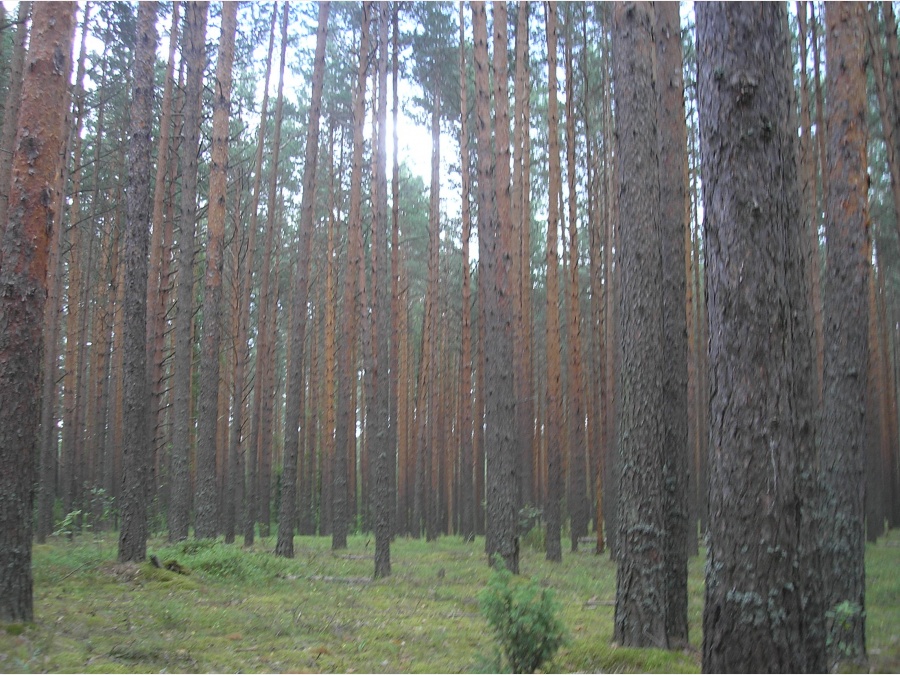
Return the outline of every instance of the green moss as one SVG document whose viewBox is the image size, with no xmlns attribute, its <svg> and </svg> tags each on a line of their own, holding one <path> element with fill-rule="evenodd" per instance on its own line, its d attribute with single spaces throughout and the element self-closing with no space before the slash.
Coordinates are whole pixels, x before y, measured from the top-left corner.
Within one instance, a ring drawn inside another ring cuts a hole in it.
<svg viewBox="0 0 900 675">
<path fill-rule="evenodd" d="M 116 537 L 112 534 L 88 542 L 60 540 L 34 547 L 35 620 L 16 635 L 0 629 L 0 671 L 9 672 L 269 672 L 286 671 L 339 672 L 461 672 L 496 671 L 497 648 L 487 623 L 478 611 L 477 595 L 490 578 L 482 538 L 467 544 L 452 536 L 431 543 L 399 537 L 392 546 L 393 577 L 373 582 L 373 542 L 364 535 L 350 537 L 348 550 L 332 553 L 329 538 L 297 537 L 293 560 L 274 557 L 274 539 L 261 540 L 251 551 L 217 541 L 185 542 L 172 547 L 162 540 L 151 540 L 149 549 L 162 561 L 173 559 L 192 571 L 186 576 L 149 565 L 116 565 Z M 587 551 L 565 555 L 561 564 L 549 564 L 542 553 L 523 546 L 520 565 L 522 574 L 553 591 L 570 640 L 545 667 L 545 671 L 698 672 L 703 596 L 703 558 L 690 560 L 689 593 L 690 648 L 683 652 L 614 648 L 612 639 L 616 568 L 607 558 Z M 900 577 L 896 573 L 900 559 L 900 535 L 893 533 L 867 551 L 867 634 L 872 669 L 877 672 L 900 670 Z"/>
</svg>

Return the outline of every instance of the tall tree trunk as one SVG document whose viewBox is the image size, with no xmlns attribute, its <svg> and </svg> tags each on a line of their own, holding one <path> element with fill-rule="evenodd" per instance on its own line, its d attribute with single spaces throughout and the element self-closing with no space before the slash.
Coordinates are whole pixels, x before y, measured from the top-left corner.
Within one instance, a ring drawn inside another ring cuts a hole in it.
<svg viewBox="0 0 900 675">
<path fill-rule="evenodd" d="M 465 540 L 470 541 L 475 535 L 473 458 L 472 431 L 472 390 L 471 269 L 469 259 L 470 253 L 471 217 L 470 198 L 471 190 L 470 157 L 468 142 L 468 88 L 466 74 L 465 18 L 462 0 L 459 5 L 460 21 L 459 74 L 461 122 L 459 139 L 461 168 L 462 263 L 461 349 L 459 385 L 460 414 L 459 418 L 460 440 L 460 532 Z"/>
<path fill-rule="evenodd" d="M 577 217 L 574 60 L 573 51 L 573 12 L 569 4 L 566 16 L 566 38 L 564 43 L 566 104 L 566 156 L 567 160 L 569 253 L 568 306 L 568 342 L 569 360 L 567 384 L 568 396 L 567 416 L 570 452 L 568 506 L 571 521 L 570 525 L 571 547 L 573 552 L 577 551 L 579 539 L 588 534 L 589 510 L 588 469 L 585 426 L 584 380 L 582 370 L 582 345 Z"/>
<path fill-rule="evenodd" d="M 558 126 L 559 120 L 557 93 L 557 50 L 558 34 L 556 1 L 546 3 L 546 33 L 548 56 L 548 69 L 549 197 L 546 253 L 547 261 L 546 284 L 546 340 L 545 355 L 547 363 L 546 388 L 547 499 L 545 507 L 546 535 L 546 558 L 552 561 L 561 561 L 561 504 L 563 488 L 562 460 L 561 449 L 564 444 L 564 426 L 562 400 L 558 254 L 559 204 L 558 196 L 560 187 L 561 175 Z"/>
<path fill-rule="evenodd" d="M 22 88 L 21 119 L 28 123 L 19 126 L 14 147 L 10 185 L 8 218 L 0 243 L 0 323 L 4 326 L 0 346 L 0 467 L 0 566 L 4 571 L 0 581 L 0 622 L 32 622 L 34 618 L 31 563 L 33 491 L 35 476 L 35 448 L 38 438 L 42 324 L 45 304 L 49 247 L 55 214 L 53 208 L 65 142 L 66 93 L 70 74 L 76 5 L 68 2 L 47 2 L 35 7 L 30 45 Z"/>
<path fill-rule="evenodd" d="M 249 478 L 253 497 L 248 503 L 245 545 L 253 540 L 251 530 L 258 521 L 260 525 L 260 537 L 268 536 L 271 518 L 270 491 L 270 470 L 273 439 L 272 430 L 272 411 L 275 394 L 274 354 L 275 348 L 275 320 L 274 311 L 278 295 L 277 272 L 274 284 L 272 280 L 272 269 L 278 270 L 277 261 L 278 255 L 275 251 L 276 221 L 279 201 L 278 174 L 284 102 L 284 75 L 286 59 L 288 8 L 286 4 L 283 8 L 279 85 L 276 101 L 271 165 L 268 180 L 266 236 L 262 261 L 257 329 L 257 358 L 254 391 L 252 426 L 248 451 L 255 456 L 252 474 Z"/>
<path fill-rule="evenodd" d="M 828 136 L 826 214 L 825 318 L 824 403 L 820 443 L 824 487 L 825 517 L 830 524 L 824 548 L 825 608 L 836 614 L 841 603 L 848 602 L 852 610 L 827 617 L 830 669 L 844 660 L 866 666 L 865 629 L 864 508 L 865 410 L 868 327 L 866 298 L 870 262 L 867 258 L 868 196 L 867 156 L 865 5 L 844 3 L 826 5 L 825 19 L 827 26 L 826 61 L 828 96 Z"/>
<path fill-rule="evenodd" d="M 815 414 L 813 323 L 807 299 L 799 199 L 788 23 L 785 5 L 767 4 L 697 5 L 698 100 L 705 200 L 710 365 L 711 369 L 709 539 L 703 633 L 703 669 L 710 672 L 735 670 L 817 672 L 825 670 L 825 644 L 820 589 L 820 564 L 816 558 L 818 497 L 812 468 L 815 457 Z M 746 131 L 740 135 L 721 132 L 738 126 Z"/>
<path fill-rule="evenodd" d="M 118 562 L 141 562 L 145 559 L 148 534 L 147 500 L 150 491 L 147 486 L 151 472 L 147 385 L 146 316 L 149 234 L 151 214 L 151 163 L 152 117 L 154 98 L 154 68 L 158 37 L 156 29 L 157 5 L 153 2 L 144 2 L 139 5 L 137 21 L 137 47 L 135 52 L 128 161 L 128 182 L 125 242 L 124 395 L 124 425 L 136 433 L 123 450 L 123 477 L 120 505 L 121 523 L 118 548 Z"/>
<path fill-rule="evenodd" d="M 660 207 L 660 233 L 662 257 L 663 349 L 666 360 L 663 376 L 663 468 L 664 494 L 666 630 L 670 648 L 682 647 L 688 643 L 688 605 L 687 572 L 688 519 L 687 370 L 688 364 L 685 301 L 685 233 L 687 229 L 687 190 L 685 168 L 687 145 L 684 99 L 682 46 L 678 6 L 671 3 L 655 4 L 655 27 L 657 76 Z"/>
<path fill-rule="evenodd" d="M 206 54 L 206 31 L 208 2 L 197 2 L 186 5 L 183 55 L 186 65 L 185 97 L 183 117 L 181 212 L 178 259 L 178 281 L 176 303 L 175 347 L 173 385 L 174 391 L 174 420 L 172 444 L 171 496 L 169 514 L 169 541 L 181 541 L 188 537 L 191 486 L 189 461 L 191 444 L 191 380 L 193 347 L 192 334 L 194 274 L 193 265 L 197 211 L 197 181 L 201 115 L 201 95 Z"/>
<path fill-rule="evenodd" d="M 337 420 L 335 432 L 335 451 L 332 473 L 333 480 L 332 503 L 332 550 L 346 549 L 349 511 L 348 488 L 348 445 L 352 442 L 355 448 L 355 436 L 350 434 L 354 427 L 356 407 L 351 404 L 356 385 L 356 374 L 354 348 L 357 338 L 357 298 L 359 274 L 363 260 L 361 211 L 363 154 L 363 128 L 365 113 L 366 76 L 369 47 L 369 28 L 370 14 L 373 10 L 371 3 L 365 2 L 363 7 L 356 86 L 353 97 L 353 141 L 350 202 L 348 217 L 348 253 L 343 294 L 343 305 L 344 311 L 343 334 L 338 347 L 338 361 L 341 369 L 338 385 Z"/>
<path fill-rule="evenodd" d="M 254 432 L 247 434 L 245 429 L 247 425 L 245 401 L 249 395 L 245 378 L 249 364 L 251 348 L 249 343 L 250 301 L 253 283 L 253 264 L 258 223 L 258 211 L 262 180 L 262 166 L 268 108 L 268 95 L 277 18 L 277 3 L 273 6 L 270 27 L 268 51 L 254 167 L 254 178 L 250 209 L 250 220 L 247 236 L 247 249 L 242 263 L 241 284 L 239 291 L 239 321 L 236 343 L 238 352 L 236 360 L 234 417 L 231 439 L 232 452 L 243 459 L 247 469 L 244 492 L 244 546 L 252 546 L 255 532 L 256 480 L 257 473 L 256 460 L 256 448 Z M 250 413 L 255 426 L 256 394 Z"/>
<path fill-rule="evenodd" d="M 395 448 L 389 444 L 389 417 L 390 413 L 388 372 L 390 341 L 390 287 L 388 283 L 387 208 L 387 69 L 389 6 L 381 4 L 379 21 L 378 94 L 377 118 L 378 122 L 378 140 L 375 150 L 375 170 L 373 179 L 375 191 L 373 224 L 376 236 L 372 239 L 373 299 L 373 322 L 376 333 L 372 344 L 377 345 L 375 357 L 376 400 L 372 401 L 371 413 L 376 416 L 375 438 L 370 438 L 370 448 L 372 452 L 373 500 L 373 526 L 375 537 L 375 555 L 374 578 L 383 578 L 391 575 L 390 551 L 391 529 L 391 506 L 393 495 L 391 491 L 390 468 L 396 461 Z M 392 426 L 396 421 L 390 420 Z"/>
<path fill-rule="evenodd" d="M 621 371 L 617 382 L 620 458 L 617 575 L 614 639 L 623 646 L 667 648 L 665 616 L 665 542 L 663 463 L 664 424 L 662 414 L 663 396 L 662 375 L 663 367 L 662 282 L 659 222 L 659 170 L 656 108 L 644 104 L 657 99 L 654 71 L 653 9 L 647 6 L 615 3 L 613 43 L 618 140 L 619 199 L 622 227 L 619 244 L 622 281 L 620 297 L 621 327 L 618 346 Z"/>
<path fill-rule="evenodd" d="M 325 63 L 325 51 L 330 4 L 322 1 L 319 5 L 310 107 L 308 121 L 303 179 L 301 217 L 299 227 L 299 257 L 293 280 L 290 341 L 290 368 L 287 375 L 284 438 L 284 454 L 278 536 L 276 554 L 288 558 L 293 557 L 293 537 L 296 506 L 297 466 L 299 447 L 299 425 L 304 416 L 301 407 L 304 368 L 303 355 L 306 333 L 310 259 L 315 210 L 315 188 L 319 141 L 319 132 Z"/>
<path fill-rule="evenodd" d="M 476 89 L 478 128 L 478 165 L 480 204 L 490 204 L 492 191 L 494 208 L 479 210 L 480 253 L 484 254 L 487 293 L 485 297 L 485 330 L 487 362 L 485 403 L 488 513 L 486 539 L 486 548 L 489 559 L 500 554 L 507 569 L 516 574 L 519 570 L 519 542 L 517 534 L 518 496 L 517 464 L 515 454 L 515 394 L 513 378 L 513 313 L 510 272 L 513 230 L 511 219 L 507 38 L 507 15 L 505 2 L 493 2 L 493 66 L 496 76 L 493 81 L 495 158 L 492 181 L 487 178 L 491 172 L 490 129 L 490 94 L 487 88 L 487 63 L 486 14 L 484 4 L 473 4 L 473 29 L 475 37 Z"/>
<path fill-rule="evenodd" d="M 217 433 L 219 406 L 222 278 L 227 210 L 228 145 L 234 47 L 237 19 L 237 3 L 224 3 L 222 7 L 222 22 L 214 91 L 209 206 L 207 221 L 206 265 L 203 303 L 204 315 L 200 362 L 200 393 L 198 417 L 198 441 L 196 466 L 195 535 L 198 539 L 213 538 L 218 534 L 219 524 L 216 457 L 220 440 Z"/>
<path fill-rule="evenodd" d="M 169 253 L 166 234 L 172 227 L 171 219 L 166 218 L 166 193 L 175 181 L 173 160 L 175 154 L 171 146 L 172 117 L 175 57 L 178 41 L 178 31 L 181 5 L 177 0 L 173 3 L 167 65 L 161 107 L 160 127 L 154 188 L 151 239 L 149 256 L 147 300 L 147 338 L 150 409 L 150 428 L 152 467 L 150 482 L 152 500 L 158 480 L 156 465 L 167 434 L 164 430 L 165 412 L 163 408 L 165 377 L 165 339 L 167 323 L 167 294 L 165 290 L 169 284 L 169 279 L 163 273 L 169 262 Z"/>
</svg>

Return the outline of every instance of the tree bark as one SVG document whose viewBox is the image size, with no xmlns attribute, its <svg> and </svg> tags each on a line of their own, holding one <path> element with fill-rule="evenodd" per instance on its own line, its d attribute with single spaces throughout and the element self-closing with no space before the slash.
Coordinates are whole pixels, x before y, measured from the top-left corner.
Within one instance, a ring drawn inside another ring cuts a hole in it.
<svg viewBox="0 0 900 675">
<path fill-rule="evenodd" d="M 546 359 L 547 363 L 546 388 L 547 495 L 544 513 L 546 525 L 546 556 L 548 560 L 559 562 L 562 558 L 560 538 L 561 534 L 561 504 L 563 489 L 562 461 L 561 450 L 564 444 L 565 429 L 563 420 L 560 342 L 558 250 L 559 208 L 559 194 L 561 175 L 558 126 L 559 122 L 557 94 L 557 49 L 558 35 L 556 2 L 551 1 L 545 5 L 548 61 L 549 204 L 548 211 L 546 256 L 547 260 L 546 285 Z"/>
<path fill-rule="evenodd" d="M 825 300 L 824 410 L 820 444 L 825 495 L 825 517 L 830 524 L 824 547 L 825 605 L 829 669 L 844 661 L 867 667 L 865 640 L 864 496 L 865 490 L 865 412 L 868 332 L 867 297 L 870 261 L 867 257 L 868 211 L 865 9 L 863 4 L 838 3 L 826 6 L 825 15 L 827 34 L 826 50 L 828 142 L 827 153 L 826 235 Z M 842 603 L 849 603 L 849 611 L 842 610 Z"/>
<path fill-rule="evenodd" d="M 665 544 L 663 454 L 665 431 L 662 415 L 663 398 L 662 375 L 663 367 L 662 282 L 659 222 L 659 169 L 656 107 L 644 105 L 657 99 L 654 71 L 653 9 L 645 4 L 615 3 L 613 46 L 618 139 L 619 203 L 622 227 L 619 244 L 621 273 L 619 355 L 621 366 L 616 388 L 618 397 L 618 444 L 620 456 L 617 575 L 614 639 L 623 646 L 664 648 L 668 646 L 665 621 Z"/>
<path fill-rule="evenodd" d="M 36 443 L 38 439 L 41 351 L 49 250 L 65 137 L 66 93 L 70 74 L 76 3 L 48 1 L 35 7 L 22 91 L 21 114 L 13 153 L 7 222 L 0 245 L 0 403 L 0 533 L 0 621 L 9 623 L 34 621 L 31 557 Z"/>
<path fill-rule="evenodd" d="M 147 380 L 146 322 L 149 233 L 151 213 L 151 163 L 152 117 L 154 98 L 154 68 L 158 37 L 156 29 L 157 5 L 154 1 L 139 4 L 137 22 L 137 47 L 135 53 L 128 162 L 128 181 L 125 241 L 124 397 L 124 425 L 135 432 L 123 449 L 123 464 L 118 553 L 118 562 L 141 562 L 145 559 L 148 534 L 147 499 L 150 492 L 147 487 L 151 473 Z"/>
<path fill-rule="evenodd" d="M 338 385 L 337 422 L 335 432 L 335 451 L 333 468 L 332 513 L 332 550 L 339 550 L 347 547 L 348 516 L 350 512 L 348 496 L 348 444 L 355 446 L 355 436 L 350 433 L 355 430 L 356 408 L 351 404 L 356 384 L 356 372 L 354 356 L 358 326 L 357 299 L 359 275 L 363 259 L 361 202 L 363 157 L 363 128 L 365 113 L 366 76 L 369 47 L 369 22 L 373 6 L 368 1 L 363 6 L 356 87 L 353 96 L 353 145 L 350 202 L 348 217 L 348 253 L 343 294 L 344 321 L 343 334 L 338 346 L 338 361 L 341 370 Z"/>
<path fill-rule="evenodd" d="M 221 337 L 222 270 L 224 259 L 225 228 L 227 202 L 228 143 L 235 33 L 237 21 L 237 4 L 225 3 L 222 7 L 222 22 L 214 91 L 212 141 L 205 275 L 203 308 L 204 320 L 200 360 L 200 394 L 198 416 L 198 440 L 196 465 L 195 520 L 195 536 L 199 539 L 216 537 L 219 529 L 218 494 L 216 486 L 218 435 L 220 341 Z"/>
<path fill-rule="evenodd" d="M 290 337 L 290 368 L 287 375 L 287 394 L 285 406 L 284 451 L 281 500 L 276 554 L 288 558 L 293 557 L 293 537 L 296 506 L 297 466 L 299 447 L 299 426 L 303 416 L 301 405 L 304 365 L 303 354 L 306 334 L 310 260 L 315 210 L 315 191 L 322 95 L 324 79 L 326 38 L 330 3 L 320 1 L 312 81 L 312 93 L 309 110 L 303 179 L 301 215 L 299 226 L 299 258 L 293 281 L 292 315 Z"/>
<path fill-rule="evenodd" d="M 201 116 L 201 95 L 206 54 L 206 33 L 208 2 L 197 2 L 186 5 L 186 21 L 182 51 L 186 66 L 185 95 L 183 115 L 181 212 L 178 259 L 178 281 L 176 302 L 175 349 L 173 377 L 174 399 L 174 420 L 172 441 L 169 524 L 169 541 L 177 541 L 187 539 L 190 519 L 190 470 L 189 461 L 191 445 L 191 382 L 193 342 L 192 338 L 195 232 L 197 216 L 197 182 Z"/>
<path fill-rule="evenodd" d="M 685 301 L 686 294 L 685 245 L 688 212 L 685 168 L 687 145 L 684 98 L 682 44 L 678 6 L 672 3 L 655 4 L 655 27 L 657 76 L 660 207 L 660 233 L 662 257 L 663 347 L 666 363 L 663 373 L 663 416 L 664 434 L 663 457 L 665 550 L 666 631 L 671 649 L 688 645 L 688 604 L 687 571 L 688 518 L 687 369 L 688 358 Z"/>
<path fill-rule="evenodd" d="M 819 580 L 821 572 L 815 553 L 819 532 L 815 514 L 820 506 L 812 468 L 815 460 L 815 390 L 812 316 L 805 293 L 806 283 L 799 209 L 799 189 L 788 26 L 785 5 L 765 4 L 697 5 L 698 100 L 705 199 L 710 371 L 710 462 L 709 541 L 703 633 L 703 667 L 705 671 L 818 672 L 825 670 L 825 646 Z"/>
</svg>

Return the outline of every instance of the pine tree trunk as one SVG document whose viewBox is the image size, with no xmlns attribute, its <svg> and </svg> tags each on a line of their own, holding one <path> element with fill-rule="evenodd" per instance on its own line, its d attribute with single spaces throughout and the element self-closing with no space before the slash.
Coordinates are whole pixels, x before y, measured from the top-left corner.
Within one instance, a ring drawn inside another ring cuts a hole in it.
<svg viewBox="0 0 900 675">
<path fill-rule="evenodd" d="M 362 238 L 361 194 L 362 188 L 363 122 L 365 115 L 366 74 L 369 48 L 369 23 L 372 4 L 367 2 L 363 7 L 356 89 L 353 95 L 353 112 L 354 122 L 350 204 L 348 216 L 348 248 L 343 299 L 344 324 L 342 336 L 338 346 L 338 362 L 341 370 L 338 382 L 338 396 L 334 463 L 332 469 L 333 486 L 332 493 L 332 550 L 339 550 L 347 547 L 348 517 L 351 513 L 348 486 L 348 446 L 352 443 L 355 448 L 355 436 L 350 433 L 355 428 L 356 408 L 352 403 L 353 393 L 356 388 L 356 372 L 354 355 L 357 338 L 357 298 L 359 274 L 363 259 Z"/>
<path fill-rule="evenodd" d="M 824 672 L 825 641 L 821 595 L 817 512 L 820 506 L 812 467 L 815 453 L 814 325 L 807 300 L 795 141 L 797 127 L 793 108 L 788 20 L 784 4 L 697 5 L 698 99 L 705 202 L 711 392 L 709 441 L 710 447 L 709 540 L 703 632 L 703 667 L 705 671 Z M 740 135 L 721 132 L 737 126 L 746 130 Z"/>
<path fill-rule="evenodd" d="M 327 27 L 330 4 L 322 1 L 319 5 L 316 45 L 307 133 L 303 179 L 301 217 L 299 225 L 299 257 L 293 280 L 290 341 L 290 368 L 287 375 L 284 438 L 284 454 L 278 536 L 276 554 L 288 558 L 293 557 L 294 516 L 296 509 L 297 467 L 299 448 L 299 428 L 304 412 L 301 407 L 304 365 L 303 356 L 306 334 L 310 260 L 315 210 L 315 187 L 319 142 L 318 142 L 324 74 Z"/>
<path fill-rule="evenodd" d="M 660 2 L 656 7 L 655 26 L 657 76 L 660 207 L 660 233 L 662 257 L 663 347 L 666 363 L 663 373 L 663 414 L 664 434 L 663 457 L 665 549 L 666 632 L 670 648 L 680 648 L 688 644 L 688 600 L 687 577 L 688 512 L 687 375 L 688 360 L 685 303 L 685 233 L 687 229 L 687 190 L 685 170 L 687 135 L 685 119 L 682 48 L 678 5 Z"/>
<path fill-rule="evenodd" d="M 143 3 L 139 5 L 137 21 L 137 45 L 135 53 L 128 162 L 128 181 L 125 244 L 124 393 L 124 425 L 135 433 L 123 450 L 122 498 L 120 502 L 121 523 L 118 548 L 118 562 L 141 562 L 145 559 L 148 534 L 147 499 L 148 493 L 147 484 L 151 474 L 149 420 L 146 337 L 147 263 L 151 214 L 151 161 L 152 117 L 154 98 L 154 67 L 158 37 L 156 29 L 157 7 L 151 3 Z"/>
<path fill-rule="evenodd" d="M 556 562 L 562 560 L 561 543 L 561 504 L 563 488 L 562 460 L 561 449 L 564 443 L 560 341 L 558 252 L 559 202 L 557 197 L 560 188 L 561 174 L 558 127 L 559 119 L 557 96 L 557 6 L 555 2 L 549 2 L 545 5 L 548 58 L 549 176 L 549 198 L 546 253 L 547 261 L 546 284 L 546 342 L 545 352 L 547 364 L 546 388 L 547 499 L 544 512 L 546 527 L 546 558 Z"/>
<path fill-rule="evenodd" d="M 200 361 L 200 389 L 198 411 L 198 441 L 196 465 L 195 522 L 195 536 L 199 539 L 216 537 L 219 529 L 218 494 L 216 487 L 218 435 L 220 348 L 221 336 L 222 272 L 224 257 L 228 159 L 228 143 L 235 33 L 237 21 L 237 6 L 233 3 L 225 3 L 222 8 L 222 24 L 216 72 L 213 106 L 213 119 L 206 257 L 203 309 L 204 314 Z"/>
<path fill-rule="evenodd" d="M 665 601 L 665 541 L 663 465 L 664 438 L 662 373 L 663 369 L 662 282 L 659 222 L 659 173 L 656 109 L 644 102 L 657 100 L 654 73 L 653 10 L 645 5 L 615 4 L 613 41 L 618 141 L 619 201 L 622 226 L 619 245 L 621 273 L 619 355 L 621 369 L 616 388 L 618 399 L 618 443 L 621 468 L 619 476 L 617 578 L 614 638 L 622 646 L 666 648 Z"/>
<path fill-rule="evenodd" d="M 29 124 L 18 127 L 12 162 L 8 216 L 0 245 L 0 323 L 4 327 L 0 344 L 0 467 L 0 566 L 4 571 L 0 579 L 0 621 L 11 623 L 34 621 L 31 563 L 33 488 L 36 475 L 34 451 L 38 438 L 42 327 L 45 304 L 49 247 L 55 214 L 53 208 L 65 142 L 66 93 L 70 74 L 76 3 L 50 2 L 35 6 L 30 47 L 22 87 L 21 119 Z"/>
<path fill-rule="evenodd" d="M 579 258 L 577 223 L 574 60 L 572 43 L 574 18 L 569 4 L 566 17 L 566 36 L 564 53 L 566 85 L 566 146 L 568 193 L 569 264 L 568 293 L 568 344 L 569 360 L 567 384 L 568 396 L 567 418 L 570 449 L 568 507 L 570 519 L 571 550 L 577 552 L 579 539 L 587 534 L 590 515 L 587 478 L 590 474 L 588 468 L 585 429 L 585 413 L 584 380 L 582 370 L 582 339 L 580 301 Z"/>
<path fill-rule="evenodd" d="M 178 281 L 176 302 L 175 349 L 173 377 L 174 417 L 172 444 L 169 522 L 169 541 L 178 541 L 188 538 L 191 488 L 189 460 L 192 434 L 191 406 L 192 394 L 191 384 L 193 345 L 192 336 L 194 273 L 193 265 L 197 214 L 197 182 L 200 135 L 201 94 L 206 54 L 205 44 L 208 2 L 197 2 L 186 5 L 183 55 L 186 65 L 185 97 L 183 117 L 181 211 L 178 260 Z"/>
<path fill-rule="evenodd" d="M 825 18 L 827 27 L 826 64 L 828 96 L 828 137 L 826 215 L 827 259 L 825 269 L 825 303 L 824 408 L 820 440 L 825 496 L 825 517 L 830 524 L 824 547 L 825 609 L 837 613 L 840 603 L 849 603 L 851 610 L 827 618 L 830 669 L 844 661 L 866 667 L 865 628 L 865 573 L 864 564 L 865 408 L 868 331 L 867 305 L 863 300 L 867 292 L 870 261 L 866 258 L 868 213 L 865 23 L 866 6 L 852 3 L 826 5 Z"/>
</svg>

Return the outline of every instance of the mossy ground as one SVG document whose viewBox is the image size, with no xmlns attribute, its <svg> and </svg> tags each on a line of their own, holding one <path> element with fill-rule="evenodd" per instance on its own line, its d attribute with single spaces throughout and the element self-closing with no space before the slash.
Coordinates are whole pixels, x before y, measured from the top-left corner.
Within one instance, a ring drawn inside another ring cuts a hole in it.
<svg viewBox="0 0 900 675">
<path fill-rule="evenodd" d="M 468 544 L 453 536 L 432 543 L 398 538 L 392 547 L 393 577 L 372 582 L 374 541 L 364 536 L 351 537 L 348 550 L 332 553 L 329 538 L 297 537 L 294 560 L 274 557 L 274 539 L 260 540 L 252 551 L 219 543 L 189 541 L 173 547 L 154 539 L 149 548 L 162 564 L 173 559 L 190 571 L 188 576 L 146 565 L 114 564 L 116 539 L 111 536 L 72 541 L 63 539 L 34 547 L 35 624 L 0 626 L 0 672 L 489 672 L 500 667 L 497 647 L 478 608 L 477 594 L 489 580 L 482 538 Z M 522 551 L 521 572 L 554 589 L 570 639 L 545 669 L 556 672 L 698 672 L 702 600 L 702 558 L 693 558 L 690 565 L 690 648 L 677 652 L 623 649 L 612 646 L 615 567 L 606 556 L 597 557 L 588 551 L 565 555 L 562 564 L 546 563 L 543 553 L 526 548 Z M 867 550 L 868 642 L 873 671 L 898 672 L 900 661 L 900 537 L 895 533 Z"/>
</svg>

